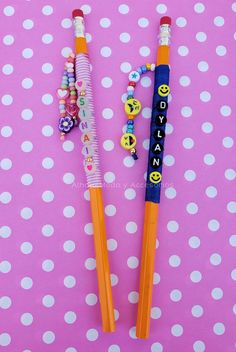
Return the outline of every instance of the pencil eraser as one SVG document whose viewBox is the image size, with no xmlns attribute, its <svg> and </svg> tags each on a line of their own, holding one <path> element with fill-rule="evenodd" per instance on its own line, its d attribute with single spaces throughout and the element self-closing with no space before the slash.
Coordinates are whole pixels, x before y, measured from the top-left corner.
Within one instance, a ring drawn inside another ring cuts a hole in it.
<svg viewBox="0 0 236 352">
<path fill-rule="evenodd" d="M 74 11 L 73 9 L 72 16 L 73 18 L 78 17 L 84 17 L 84 14 L 82 10 L 80 9 L 75 9 Z"/>
<path fill-rule="evenodd" d="M 163 24 L 171 25 L 171 18 L 168 16 L 163 16 L 160 20 L 160 25 L 165 25 Z"/>
</svg>

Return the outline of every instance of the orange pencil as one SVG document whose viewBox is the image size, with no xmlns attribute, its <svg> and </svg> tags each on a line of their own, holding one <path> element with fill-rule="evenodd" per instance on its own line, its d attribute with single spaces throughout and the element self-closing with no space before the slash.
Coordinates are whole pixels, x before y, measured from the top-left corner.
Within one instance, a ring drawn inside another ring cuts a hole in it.
<svg viewBox="0 0 236 352">
<path fill-rule="evenodd" d="M 74 10 L 72 15 L 74 20 L 76 60 L 76 86 L 79 95 L 77 103 L 80 109 L 79 113 L 80 121 L 79 127 L 82 133 L 81 141 L 84 145 L 82 151 L 85 158 L 84 162 L 84 166 L 87 178 L 87 182 L 90 194 L 90 200 L 94 233 L 94 238 L 99 294 L 103 331 L 106 332 L 111 332 L 115 331 L 115 327 L 114 312 L 111 285 L 106 236 L 104 209 L 102 197 L 102 184 L 99 163 L 98 146 L 95 123 L 92 91 L 91 84 L 90 67 L 86 42 L 85 36 L 84 17 L 82 10 Z"/>
<path fill-rule="evenodd" d="M 156 236 L 158 217 L 158 210 L 160 199 L 160 192 L 162 176 L 162 163 L 164 144 L 166 116 L 167 115 L 169 87 L 169 51 L 170 31 L 171 19 L 168 17 L 162 17 L 160 23 L 160 45 L 158 49 L 156 65 L 152 115 L 150 133 L 150 144 L 147 176 L 145 210 L 143 236 L 141 266 L 138 311 L 136 326 L 136 334 L 138 338 L 148 338 L 150 331 L 150 317 L 152 301 L 153 280 L 156 245 Z"/>
</svg>

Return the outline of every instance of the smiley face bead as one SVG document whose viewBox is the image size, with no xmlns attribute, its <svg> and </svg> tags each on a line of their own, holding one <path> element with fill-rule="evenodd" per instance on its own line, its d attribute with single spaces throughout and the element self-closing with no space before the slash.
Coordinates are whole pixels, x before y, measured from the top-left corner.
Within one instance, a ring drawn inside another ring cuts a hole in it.
<svg viewBox="0 0 236 352">
<path fill-rule="evenodd" d="M 159 86 L 158 89 L 158 93 L 161 97 L 165 97 L 169 95 L 170 91 L 170 89 L 168 85 L 164 84 L 163 84 Z"/>
<path fill-rule="evenodd" d="M 150 173 L 149 178 L 150 182 L 156 184 L 160 183 L 162 178 L 162 177 L 161 173 L 157 171 L 154 171 Z"/>
<path fill-rule="evenodd" d="M 135 147 L 136 143 L 136 138 L 134 134 L 130 133 L 126 133 L 122 135 L 120 142 L 122 147 L 127 150 L 131 150 Z"/>
<path fill-rule="evenodd" d="M 141 108 L 141 104 L 139 100 L 133 98 L 128 100 L 127 100 L 125 104 L 125 111 L 127 115 L 130 115 L 135 116 L 140 112 Z"/>
</svg>

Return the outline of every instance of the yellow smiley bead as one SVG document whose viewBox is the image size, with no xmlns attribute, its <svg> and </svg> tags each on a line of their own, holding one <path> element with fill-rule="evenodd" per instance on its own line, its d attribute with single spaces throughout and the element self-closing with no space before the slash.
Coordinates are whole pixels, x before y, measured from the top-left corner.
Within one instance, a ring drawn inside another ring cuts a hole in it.
<svg viewBox="0 0 236 352">
<path fill-rule="evenodd" d="M 130 133 L 126 133 L 122 135 L 120 142 L 121 145 L 124 149 L 129 150 L 133 149 L 136 144 L 136 138 L 134 134 Z"/>
<path fill-rule="evenodd" d="M 170 91 L 170 89 L 168 85 L 164 84 L 163 84 L 159 86 L 158 89 L 158 93 L 161 97 L 165 97 L 169 95 Z"/>
<path fill-rule="evenodd" d="M 157 184 L 161 182 L 162 177 L 161 173 L 157 171 L 154 171 L 150 173 L 149 178 L 150 182 L 155 183 L 153 184 Z"/>
<path fill-rule="evenodd" d="M 140 112 L 141 108 L 141 104 L 139 100 L 132 98 L 134 99 L 130 99 L 126 101 L 125 106 L 125 111 L 127 115 L 130 115 L 135 116 Z"/>
</svg>

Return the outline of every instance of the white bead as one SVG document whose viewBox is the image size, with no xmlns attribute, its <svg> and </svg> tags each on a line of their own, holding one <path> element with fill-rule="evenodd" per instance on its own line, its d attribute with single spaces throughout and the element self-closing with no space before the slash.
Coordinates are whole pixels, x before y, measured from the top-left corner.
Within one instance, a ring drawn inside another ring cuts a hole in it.
<svg viewBox="0 0 236 352">
<path fill-rule="evenodd" d="M 127 92 L 134 92 L 134 87 L 132 86 L 128 86 L 127 88 Z"/>
<path fill-rule="evenodd" d="M 155 71 L 156 64 L 155 66 L 155 64 L 151 64 L 151 71 Z"/>
<path fill-rule="evenodd" d="M 131 71 L 129 75 L 129 80 L 137 83 L 140 79 L 140 74 L 136 71 Z"/>
</svg>

